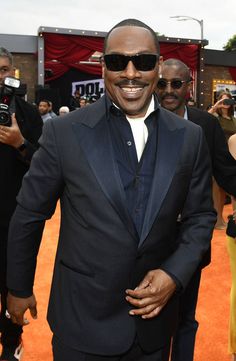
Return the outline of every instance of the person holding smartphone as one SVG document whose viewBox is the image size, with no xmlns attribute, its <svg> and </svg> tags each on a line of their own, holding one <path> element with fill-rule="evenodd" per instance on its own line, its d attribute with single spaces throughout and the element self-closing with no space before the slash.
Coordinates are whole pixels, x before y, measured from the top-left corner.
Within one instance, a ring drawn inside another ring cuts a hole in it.
<svg viewBox="0 0 236 361">
<path fill-rule="evenodd" d="M 217 102 L 207 111 L 217 117 L 224 133 L 227 141 L 228 141 L 229 137 L 236 133 L 236 119 L 234 116 L 234 109 L 235 101 L 230 92 L 228 91 L 223 91 L 218 94 Z M 213 195 L 215 207 L 217 210 L 217 222 L 214 228 L 221 229 L 226 229 L 226 223 L 223 217 L 223 209 L 225 202 L 226 197 L 226 193 L 214 180 L 213 187 Z M 235 200 L 232 199 L 233 210 L 235 210 L 236 208 Z"/>
<path fill-rule="evenodd" d="M 236 133 L 236 119 L 234 116 L 234 111 L 235 101 L 232 96 L 230 92 L 226 91 L 221 91 L 217 99 L 217 102 L 207 111 L 210 113 L 216 116 L 218 119 L 227 139 L 228 140 L 230 136 Z"/>
</svg>

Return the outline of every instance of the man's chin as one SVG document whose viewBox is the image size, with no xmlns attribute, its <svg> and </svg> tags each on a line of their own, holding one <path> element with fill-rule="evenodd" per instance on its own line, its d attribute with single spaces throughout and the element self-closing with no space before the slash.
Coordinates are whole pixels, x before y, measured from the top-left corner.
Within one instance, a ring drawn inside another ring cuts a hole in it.
<svg viewBox="0 0 236 361">
<path fill-rule="evenodd" d="M 173 112 L 174 111 L 177 109 L 177 105 L 176 104 L 163 102 L 162 104 L 161 102 L 162 107 L 163 107 L 168 110 Z"/>
</svg>

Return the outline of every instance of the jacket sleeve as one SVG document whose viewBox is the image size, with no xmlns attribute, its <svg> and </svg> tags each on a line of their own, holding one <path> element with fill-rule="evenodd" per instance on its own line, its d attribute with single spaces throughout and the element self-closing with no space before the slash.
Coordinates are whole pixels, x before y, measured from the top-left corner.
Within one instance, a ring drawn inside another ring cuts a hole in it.
<svg viewBox="0 0 236 361">
<path fill-rule="evenodd" d="M 193 162 L 193 167 L 187 196 L 182 210 L 178 229 L 177 246 L 175 250 L 160 267 L 180 283 L 183 288 L 185 288 L 201 261 L 204 255 L 209 248 L 216 219 L 216 213 L 213 207 L 212 196 L 212 178 L 210 158 L 206 141 L 199 126 L 199 137 L 198 146 L 196 146 L 196 156 Z M 193 147 L 192 142 L 189 142 L 189 147 Z"/>
<path fill-rule="evenodd" d="M 35 154 L 32 160 L 30 169 L 24 178 L 20 192 L 17 198 L 18 204 L 11 220 L 9 229 L 7 271 L 7 281 L 8 289 L 13 291 L 13 294 L 18 294 L 24 297 L 32 293 L 37 257 L 45 222 L 48 219 L 53 215 L 58 200 L 63 188 L 62 174 L 60 165 L 58 149 L 52 123 L 49 121 L 45 124 L 42 137 L 40 139 L 40 148 Z"/>
<path fill-rule="evenodd" d="M 25 140 L 26 147 L 23 156 L 19 151 L 19 160 L 26 162 L 30 162 L 34 153 L 38 147 L 38 141 L 42 133 L 43 122 L 37 108 L 31 104 L 18 97 L 15 98 L 16 108 L 16 117 L 18 125 Z"/>
</svg>

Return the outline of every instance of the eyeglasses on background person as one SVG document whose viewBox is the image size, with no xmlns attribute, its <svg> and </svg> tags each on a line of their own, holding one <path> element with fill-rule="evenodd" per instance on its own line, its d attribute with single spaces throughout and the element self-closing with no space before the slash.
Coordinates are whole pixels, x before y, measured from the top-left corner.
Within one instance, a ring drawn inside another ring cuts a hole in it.
<svg viewBox="0 0 236 361">
<path fill-rule="evenodd" d="M 187 80 L 188 81 L 178 79 L 174 80 L 168 81 L 164 79 L 159 79 L 157 84 L 157 88 L 160 89 L 165 89 L 169 83 L 171 87 L 171 88 L 175 89 L 179 89 L 184 85 L 182 84 L 187 83 L 191 82 L 191 79 Z"/>
</svg>

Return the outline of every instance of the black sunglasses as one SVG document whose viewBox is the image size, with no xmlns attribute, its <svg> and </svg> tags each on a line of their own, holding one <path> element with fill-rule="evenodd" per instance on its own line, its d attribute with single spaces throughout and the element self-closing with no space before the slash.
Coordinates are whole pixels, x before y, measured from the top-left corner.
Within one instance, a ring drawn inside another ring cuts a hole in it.
<svg viewBox="0 0 236 361">
<path fill-rule="evenodd" d="M 186 81 L 182 80 L 176 80 L 178 79 L 174 80 L 168 81 L 164 79 L 159 79 L 158 83 L 157 84 L 157 88 L 160 89 L 165 89 L 169 83 L 171 86 L 171 88 L 176 89 L 180 89 L 184 83 L 189 83 L 191 80 Z"/>
<path fill-rule="evenodd" d="M 103 59 L 105 63 L 107 69 L 111 71 L 121 71 L 125 70 L 130 60 L 133 64 L 138 71 L 150 71 L 154 69 L 158 60 L 159 56 L 156 54 L 139 54 L 131 56 L 127 56 L 122 54 L 107 54 L 101 57 L 101 59 Z"/>
</svg>

